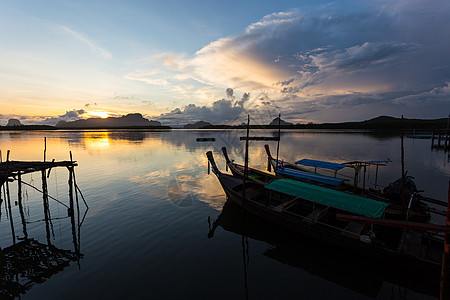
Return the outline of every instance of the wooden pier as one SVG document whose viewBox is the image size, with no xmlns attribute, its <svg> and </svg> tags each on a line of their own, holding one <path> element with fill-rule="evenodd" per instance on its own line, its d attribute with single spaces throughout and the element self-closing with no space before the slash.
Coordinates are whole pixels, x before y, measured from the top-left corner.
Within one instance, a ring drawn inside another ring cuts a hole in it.
<svg viewBox="0 0 450 300">
<path fill-rule="evenodd" d="M 69 152 L 70 160 L 66 161 L 46 161 L 45 152 L 43 161 L 9 161 L 10 153 L 9 149 L 7 152 L 6 161 L 3 162 L 0 150 L 0 208 L 4 201 L 11 229 L 12 245 L 4 248 L 0 247 L 0 278 L 3 282 L 0 286 L 0 297 L 13 298 L 25 293 L 36 283 L 42 282 L 67 267 L 71 261 L 79 261 L 82 256 L 80 249 L 80 229 L 89 208 L 76 182 L 74 168 L 78 165 L 76 161 L 73 161 L 71 152 Z M 30 222 L 26 217 L 23 200 L 23 185 L 28 186 L 42 194 L 42 199 L 44 218 L 36 222 L 45 222 L 46 239 L 40 242 L 29 236 L 27 226 Z M 57 167 L 65 167 L 68 171 L 68 204 L 49 195 L 47 180 L 52 169 Z M 55 238 L 52 219 L 68 218 L 71 224 L 73 251 L 60 249 L 53 245 Z M 56 218 L 51 216 L 50 204 L 52 200 L 67 208 L 67 215 Z M 37 187 L 23 180 L 23 175 L 36 172 L 40 172 L 41 185 Z M 22 224 L 22 238 L 14 225 L 13 215 L 20 215 L 20 220 Z M 11 195 L 10 184 L 17 181 L 17 202 L 12 199 L 15 195 Z M 80 207 L 79 198 L 83 201 L 86 208 L 83 217 L 80 217 Z M 13 214 L 13 202 L 19 211 Z"/>
<path fill-rule="evenodd" d="M 448 131 L 448 129 L 446 132 L 440 131 L 442 132 L 435 132 L 434 130 L 431 136 L 431 149 L 438 149 L 436 150 L 442 149 L 446 152 L 449 150 L 450 146 L 450 135 Z"/>
</svg>

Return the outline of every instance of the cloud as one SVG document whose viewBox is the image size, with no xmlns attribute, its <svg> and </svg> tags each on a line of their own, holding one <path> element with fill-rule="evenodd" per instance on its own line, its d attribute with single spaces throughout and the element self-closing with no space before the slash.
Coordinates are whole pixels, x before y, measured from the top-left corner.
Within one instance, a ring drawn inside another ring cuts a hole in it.
<svg viewBox="0 0 450 300">
<path fill-rule="evenodd" d="M 68 34 L 73 38 L 88 46 L 92 50 L 97 53 L 102 57 L 106 59 L 108 59 L 112 58 L 112 54 L 89 39 L 82 34 L 66 26 L 60 26 L 61 30 Z"/>
<path fill-rule="evenodd" d="M 233 97 L 233 93 L 234 93 L 233 89 L 229 88 L 226 89 L 226 94 L 228 98 L 232 98 Z"/>
<path fill-rule="evenodd" d="M 246 114 L 252 112 L 255 116 L 261 112 L 254 109 L 259 106 L 251 101 L 259 101 L 256 98 L 252 100 L 249 93 L 244 93 L 240 100 L 236 100 L 233 90 L 234 89 L 228 88 L 225 91 L 228 99 L 223 98 L 215 101 L 209 106 L 198 106 L 195 104 L 189 104 L 180 109 L 181 108 L 175 108 L 169 113 L 162 114 L 155 118 L 164 124 L 171 125 L 182 125 L 199 121 L 205 121 L 210 122 L 213 124 L 241 124 L 244 119 L 245 121 Z"/>
<path fill-rule="evenodd" d="M 376 2 L 352 3 L 352 9 L 348 11 L 348 4 L 337 2 L 312 9 L 297 9 L 269 14 L 246 28 L 242 33 L 218 39 L 206 45 L 189 58 L 185 55 L 164 53 L 149 61 L 157 71 L 135 79 L 169 88 L 175 84 L 180 91 L 200 89 L 206 86 L 224 88 L 231 87 L 226 93 L 229 101 L 235 92 L 249 92 L 253 95 L 267 94 L 271 101 L 262 101 L 285 109 L 282 103 L 291 103 L 312 112 L 315 108 L 325 106 L 331 110 L 334 105 L 346 106 L 349 111 L 339 117 L 345 121 L 353 107 L 348 105 L 358 99 L 365 99 L 364 109 L 377 109 L 382 106 L 389 111 L 389 105 L 396 110 L 400 101 L 410 101 L 408 105 L 418 108 L 431 109 L 431 105 L 440 105 L 443 98 L 430 91 L 438 89 L 450 81 L 450 18 L 450 2 L 433 2 L 418 0 L 405 2 L 384 0 Z M 404 94 L 403 98 L 395 100 L 390 97 L 394 93 Z M 261 101 L 254 105 L 264 105 Z M 355 114 L 362 114 L 355 109 Z"/>
<path fill-rule="evenodd" d="M 60 121 L 72 121 L 80 119 L 82 119 L 82 115 L 86 113 L 87 112 L 83 109 L 75 110 L 68 111 L 64 114 L 57 117 L 52 117 L 46 118 L 40 123 L 47 125 L 55 125 Z"/>
</svg>

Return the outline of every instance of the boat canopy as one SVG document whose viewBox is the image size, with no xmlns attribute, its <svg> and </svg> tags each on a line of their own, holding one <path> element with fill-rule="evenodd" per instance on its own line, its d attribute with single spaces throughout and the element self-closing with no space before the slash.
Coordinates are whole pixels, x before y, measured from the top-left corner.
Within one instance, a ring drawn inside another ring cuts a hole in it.
<svg viewBox="0 0 450 300">
<path fill-rule="evenodd" d="M 279 179 L 271 182 L 265 186 L 268 189 L 298 197 L 302 199 L 332 207 L 364 216 L 376 218 L 381 218 L 388 204 L 386 203 L 367 198 L 346 193 L 327 188 L 290 179 Z"/>
<path fill-rule="evenodd" d="M 308 159 L 303 159 L 296 162 L 294 163 L 297 164 L 308 166 L 316 167 L 334 170 L 337 171 L 345 167 L 348 167 L 348 165 L 341 164 L 323 161 Z"/>
<path fill-rule="evenodd" d="M 278 174 L 285 175 L 298 178 L 305 179 L 317 182 L 329 184 L 336 186 L 340 185 L 340 184 L 347 179 L 345 179 L 327 176 L 319 174 L 303 171 L 293 169 L 289 168 L 284 168 L 274 171 Z"/>
</svg>

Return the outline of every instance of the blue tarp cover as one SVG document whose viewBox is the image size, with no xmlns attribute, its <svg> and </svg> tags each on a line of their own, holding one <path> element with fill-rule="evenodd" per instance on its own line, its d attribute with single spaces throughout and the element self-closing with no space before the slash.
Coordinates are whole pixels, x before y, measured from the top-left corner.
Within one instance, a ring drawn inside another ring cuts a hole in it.
<svg viewBox="0 0 450 300">
<path fill-rule="evenodd" d="M 368 217 L 381 218 L 388 204 L 388 203 L 383 202 L 327 188 L 290 179 L 279 179 L 271 182 L 265 186 L 266 188 L 293 196 L 313 202 L 321 204 Z"/>
<path fill-rule="evenodd" d="M 347 165 L 340 164 L 323 161 L 308 159 L 303 159 L 296 162 L 294 163 L 303 165 L 308 166 L 323 168 L 334 170 L 339 170 L 345 167 L 347 167 Z"/>
<path fill-rule="evenodd" d="M 344 179 L 327 176 L 314 173 L 297 170 L 289 168 L 284 168 L 274 171 L 278 174 L 280 174 L 292 177 L 310 180 L 312 181 L 324 183 L 329 184 L 336 186 L 340 185 L 344 180 Z"/>
</svg>

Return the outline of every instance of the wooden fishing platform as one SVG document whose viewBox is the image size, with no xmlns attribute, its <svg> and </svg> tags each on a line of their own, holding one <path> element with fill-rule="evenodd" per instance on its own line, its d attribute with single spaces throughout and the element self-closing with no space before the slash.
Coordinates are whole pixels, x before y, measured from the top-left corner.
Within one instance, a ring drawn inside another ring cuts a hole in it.
<svg viewBox="0 0 450 300">
<path fill-rule="evenodd" d="M 50 162 L 30 161 L 8 161 L 4 162 L 0 162 L 0 186 L 7 181 L 12 181 L 17 178 L 17 176 L 29 173 L 43 171 L 50 170 L 55 167 L 63 167 L 72 168 L 78 165 L 77 164 L 76 161 L 60 161 L 58 162 L 54 161 Z"/>
<path fill-rule="evenodd" d="M 50 169 L 56 167 L 72 167 L 77 166 L 76 161 L 60 161 L 58 162 L 54 161 L 50 162 L 34 161 L 8 161 L 0 163 L 0 177 L 15 177 L 19 173 L 23 174 L 35 172 Z"/>
<path fill-rule="evenodd" d="M 79 165 L 73 160 L 71 151 L 69 151 L 70 160 L 62 161 L 46 161 L 46 138 L 44 138 L 44 152 L 43 161 L 16 161 L 10 160 L 10 150 L 7 150 L 6 161 L 3 161 L 0 149 L 0 208 L 5 201 L 5 208 L 9 221 L 11 229 L 12 245 L 5 248 L 0 247 L 0 299 L 20 297 L 36 283 L 40 283 L 61 271 L 73 261 L 78 261 L 82 256 L 80 248 L 80 230 L 89 208 L 80 189 L 76 183 L 74 167 Z M 30 222 L 25 212 L 22 187 L 25 185 L 41 193 L 44 212 L 44 219 L 32 222 L 45 222 L 46 236 L 46 244 L 33 239 L 29 236 L 27 226 Z M 65 167 L 68 171 L 68 204 L 51 196 L 48 189 L 48 181 L 52 168 Z M 52 220 L 66 218 L 70 219 L 74 251 L 59 249 L 53 244 L 55 237 Z M 9 187 L 11 182 L 17 182 L 17 201 L 15 201 L 22 225 L 23 236 L 21 238 L 15 228 L 13 208 L 14 199 Z M 53 217 L 50 208 L 50 199 L 67 208 L 67 215 Z M 23 175 L 35 172 L 40 173 L 41 181 L 41 189 L 23 180 Z M 81 218 L 80 211 L 79 196 L 83 202 L 86 208 Z"/>
</svg>

